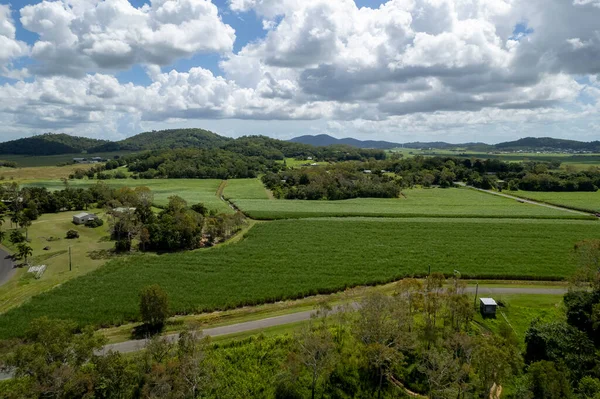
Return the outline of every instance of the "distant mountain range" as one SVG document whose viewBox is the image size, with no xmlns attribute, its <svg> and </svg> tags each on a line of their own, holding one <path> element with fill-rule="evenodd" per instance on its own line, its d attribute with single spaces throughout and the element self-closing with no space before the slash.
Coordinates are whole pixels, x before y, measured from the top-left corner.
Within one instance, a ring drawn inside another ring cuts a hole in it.
<svg viewBox="0 0 600 399">
<path fill-rule="evenodd" d="M 221 136 L 208 130 L 198 129 L 174 129 L 169 130 L 145 132 L 120 141 L 106 141 L 61 134 L 49 133 L 0 143 L 0 155 L 9 154 L 36 156 L 65 154 L 100 153 L 104 152 L 157 150 L 177 148 L 225 148 L 238 145 L 240 140 Z M 530 151 L 551 150 L 600 152 L 600 141 L 586 142 L 548 138 L 524 138 L 519 140 L 491 145 L 483 143 L 465 143 L 455 144 L 444 142 L 423 142 L 399 143 L 384 141 L 368 140 L 364 141 L 352 138 L 339 139 L 323 134 L 314 136 L 307 135 L 294 138 L 286 142 L 262 136 L 251 138 L 251 140 L 265 142 L 271 147 L 278 148 L 295 144 L 301 146 L 347 146 L 366 149 L 388 149 L 402 147 L 420 149 L 445 149 L 456 148 L 480 151 Z"/>
<path fill-rule="evenodd" d="M 579 141 L 549 138 L 537 138 L 529 137 L 513 141 L 492 145 L 484 143 L 474 143 L 420 142 L 398 143 L 383 141 L 375 141 L 369 140 L 363 141 L 351 138 L 338 139 L 328 135 L 323 134 L 321 135 L 307 135 L 294 138 L 288 141 L 318 146 L 329 145 L 348 145 L 360 148 L 388 149 L 401 147 L 419 149 L 443 149 L 458 148 L 481 151 L 499 151 L 556 150 L 585 151 L 600 152 L 600 141 L 584 142 Z"/>
</svg>

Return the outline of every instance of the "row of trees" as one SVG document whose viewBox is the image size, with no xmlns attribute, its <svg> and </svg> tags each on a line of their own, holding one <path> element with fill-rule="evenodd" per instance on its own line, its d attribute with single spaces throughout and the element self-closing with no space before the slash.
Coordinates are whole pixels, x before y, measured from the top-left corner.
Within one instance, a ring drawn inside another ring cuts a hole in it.
<svg viewBox="0 0 600 399">
<path fill-rule="evenodd" d="M 141 250 L 166 251 L 189 250 L 207 246 L 211 246 L 218 242 L 225 240 L 241 229 L 246 223 L 245 217 L 239 212 L 231 215 L 225 214 L 218 215 L 211 212 L 202 204 L 197 204 L 190 206 L 181 197 L 175 196 L 170 197 L 168 205 L 157 214 L 152 211 L 153 196 L 151 191 L 145 187 L 139 187 L 135 189 L 121 189 L 121 193 L 130 192 L 130 197 L 122 202 L 122 206 L 108 211 L 112 239 L 116 240 L 115 248 L 119 251 L 127 251 L 131 249 L 133 240 L 137 238 Z"/>
<path fill-rule="evenodd" d="M 298 170 L 293 169 L 277 173 L 270 173 L 263 176 L 262 181 L 273 193 L 276 198 L 318 200 L 324 199 L 331 200 L 338 200 L 363 197 L 386 198 L 395 198 L 399 196 L 401 188 L 398 180 L 381 174 L 366 173 L 362 171 L 354 171 L 343 168 L 337 164 L 327 168 L 310 168 Z"/>
</svg>

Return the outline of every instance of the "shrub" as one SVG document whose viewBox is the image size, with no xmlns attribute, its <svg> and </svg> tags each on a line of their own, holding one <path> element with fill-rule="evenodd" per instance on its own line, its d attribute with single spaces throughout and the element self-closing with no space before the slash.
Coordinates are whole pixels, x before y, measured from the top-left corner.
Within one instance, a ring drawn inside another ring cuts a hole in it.
<svg viewBox="0 0 600 399">
<path fill-rule="evenodd" d="M 68 230 L 66 234 L 66 238 L 68 239 L 72 239 L 79 238 L 79 232 L 75 230 Z"/>
<path fill-rule="evenodd" d="M 118 252 L 127 252 L 131 250 L 131 241 L 126 239 L 120 239 L 122 240 L 117 240 L 115 243 L 115 250 Z"/>
<path fill-rule="evenodd" d="M 166 292 L 157 284 L 143 288 L 140 294 L 140 313 L 144 324 L 152 329 L 157 329 L 163 326 L 168 316 L 168 298 Z"/>
<path fill-rule="evenodd" d="M 86 220 L 85 226 L 87 227 L 94 228 L 102 226 L 104 223 L 102 219 L 98 218 L 94 219 L 91 219 L 87 221 Z"/>
</svg>

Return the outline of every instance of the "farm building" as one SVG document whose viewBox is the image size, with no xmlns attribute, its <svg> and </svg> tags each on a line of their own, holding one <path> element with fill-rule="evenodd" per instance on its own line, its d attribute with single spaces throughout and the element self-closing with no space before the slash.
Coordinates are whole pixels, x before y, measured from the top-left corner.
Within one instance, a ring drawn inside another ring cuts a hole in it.
<svg viewBox="0 0 600 399">
<path fill-rule="evenodd" d="M 496 314 L 497 304 L 495 300 L 491 298 L 480 298 L 480 311 L 483 316 L 489 316 L 494 317 Z"/>
<path fill-rule="evenodd" d="M 83 212 L 73 216 L 73 223 L 78 225 L 83 224 L 85 224 L 87 221 L 97 219 L 97 215 L 90 213 Z"/>
</svg>

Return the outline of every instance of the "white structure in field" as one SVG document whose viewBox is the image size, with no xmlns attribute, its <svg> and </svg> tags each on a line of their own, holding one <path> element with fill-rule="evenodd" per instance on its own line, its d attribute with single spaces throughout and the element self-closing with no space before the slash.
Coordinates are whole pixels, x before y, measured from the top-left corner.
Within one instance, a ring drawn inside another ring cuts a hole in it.
<svg viewBox="0 0 600 399">
<path fill-rule="evenodd" d="M 73 216 L 73 223 L 79 225 L 84 224 L 88 221 L 97 219 L 97 217 L 95 214 L 84 212 L 83 212 Z"/>
<path fill-rule="evenodd" d="M 34 274 L 35 278 L 38 279 L 42 276 L 46 269 L 46 265 L 42 265 L 38 266 L 33 266 L 29 267 L 28 272 Z"/>
</svg>

